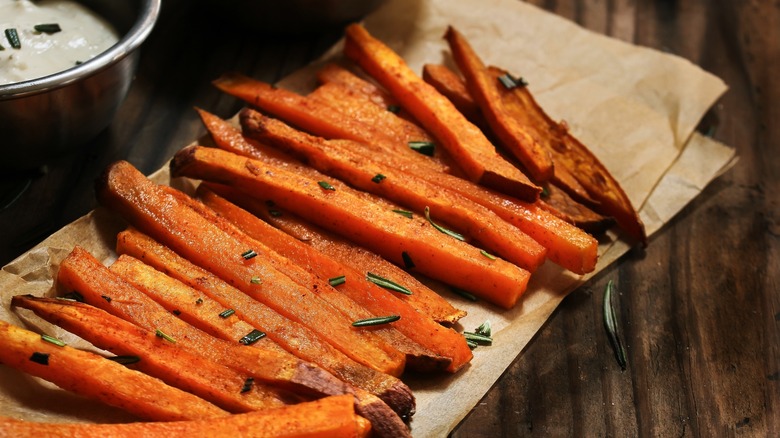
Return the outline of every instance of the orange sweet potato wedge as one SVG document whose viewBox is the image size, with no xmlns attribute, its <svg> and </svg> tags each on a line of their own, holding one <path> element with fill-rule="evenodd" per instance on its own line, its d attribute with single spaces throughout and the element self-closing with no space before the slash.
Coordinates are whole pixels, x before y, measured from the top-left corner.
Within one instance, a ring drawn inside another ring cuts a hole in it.
<svg viewBox="0 0 780 438">
<path fill-rule="evenodd" d="M 141 371 L 159 378 L 169 384 L 199 396 L 231 412 L 236 413 L 281 406 L 300 401 L 293 393 L 283 391 L 253 380 L 251 376 L 211 361 L 202 356 L 191 353 L 176 345 L 177 341 L 161 331 L 149 331 L 114 316 L 96 307 L 74 301 L 24 296 L 17 296 L 12 299 L 15 306 L 32 310 L 36 315 L 81 337 L 96 346 L 122 356 L 137 356 L 140 360 L 133 365 Z"/>
<path fill-rule="evenodd" d="M 549 180 L 553 175 L 553 162 L 549 152 L 538 143 L 528 130 L 506 111 L 502 100 L 485 66 L 479 57 L 462 34 L 450 26 L 447 30 L 445 37 L 449 44 L 454 59 L 464 76 L 467 88 L 479 107 L 483 116 L 503 147 L 519 160 L 535 182 L 543 183 Z"/>
<path fill-rule="evenodd" d="M 392 111 L 401 110 L 396 99 L 385 90 L 373 83 L 359 77 L 354 73 L 342 66 L 334 63 L 329 63 L 317 71 L 316 75 L 319 82 L 323 84 L 339 84 L 361 94 L 366 99 L 372 102 L 379 107 Z"/>
<path fill-rule="evenodd" d="M 238 323 L 238 318 L 230 319 L 237 331 L 229 341 L 216 338 L 205 331 L 195 328 L 191 314 L 183 305 L 175 308 L 165 308 L 135 287 L 127 279 L 115 274 L 118 267 L 115 263 L 110 270 L 82 248 L 77 247 L 60 263 L 60 281 L 72 290 L 78 290 L 84 301 L 148 330 L 159 330 L 178 340 L 181 347 L 248 374 L 259 381 L 263 381 L 298 392 L 316 395 L 328 395 L 343 394 L 349 390 L 344 383 L 320 368 L 299 359 L 279 347 L 267 338 L 255 343 L 259 348 L 244 348 L 238 341 L 251 332 L 252 328 Z M 214 312 L 212 317 L 224 320 L 218 316 L 224 309 Z M 164 286 L 164 280 L 157 276 L 157 285 Z M 111 300 L 105 299 L 106 291 L 110 291 Z M 199 308 L 194 298 L 191 303 L 195 309 Z M 175 314 L 187 320 L 178 319 Z"/>
<path fill-rule="evenodd" d="M 269 339 L 300 358 L 317 364 L 347 383 L 377 396 L 402 417 L 407 418 L 413 414 L 415 407 L 411 390 L 398 379 L 357 363 L 301 325 L 283 317 L 265 305 L 253 299 L 209 272 L 195 265 L 148 236 L 135 229 L 131 229 L 119 234 L 116 250 L 122 254 L 128 254 L 146 263 L 202 293 L 204 302 L 212 299 L 226 308 L 234 309 L 239 316 L 267 335 Z M 380 403 L 375 403 L 371 398 L 358 393 L 362 415 L 371 419 L 376 430 L 379 420 L 392 426 L 399 426 L 393 417 L 385 414 Z M 221 331 L 217 334 L 220 338 L 234 341 L 239 333 Z M 267 348 L 264 337 L 260 342 L 251 343 L 252 347 Z M 395 427 L 402 431 L 406 429 Z"/>
<path fill-rule="evenodd" d="M 327 103 L 323 99 L 311 98 L 235 73 L 220 76 L 214 83 L 221 90 L 243 100 L 249 104 L 304 130 L 328 138 L 346 138 L 364 141 L 378 150 L 392 150 L 405 155 L 419 155 L 410 148 L 408 142 L 389 135 L 379 127 L 364 122 L 345 112 Z M 448 170 L 449 166 L 429 158 L 429 165 L 440 170 Z M 388 111 L 387 118 L 396 116 Z"/>
<path fill-rule="evenodd" d="M 421 215 L 427 209 L 450 227 L 460 232 L 486 250 L 532 272 L 544 262 L 546 249 L 517 228 L 505 221 L 483 206 L 439 185 L 387 166 L 355 151 L 354 142 L 345 140 L 330 141 L 295 130 L 278 120 L 269 118 L 255 111 L 248 109 L 241 112 L 241 123 L 247 136 L 297 156 L 303 157 L 307 164 L 324 173 L 348 183 L 353 187 L 388 199 Z"/>
<path fill-rule="evenodd" d="M 141 422 L 119 424 L 51 423 L 29 422 L 6 418 L 0 418 L 0 435 L 9 437 L 42 436 L 54 438 L 88 438 L 92 437 L 133 438 L 148 436 L 164 436 L 170 438 L 208 437 L 219 438 L 233 438 L 239 436 L 246 436 L 251 430 L 251 436 L 261 438 L 328 438 L 332 437 L 359 438 L 370 436 L 370 425 L 357 415 L 352 404 L 351 396 L 333 396 L 318 400 L 293 405 L 218 418 L 197 417 L 189 421 Z"/>
<path fill-rule="evenodd" d="M 530 181 L 523 173 L 497 153 L 494 146 L 475 125 L 470 122 L 454 107 L 452 103 L 414 73 L 400 56 L 384 44 L 370 35 L 362 25 L 355 24 L 347 26 L 344 53 L 394 95 L 406 110 L 410 112 L 422 126 L 432 134 L 471 180 L 528 201 L 535 201 L 542 189 Z"/>
<path fill-rule="evenodd" d="M 583 204 L 576 201 L 565 191 L 553 184 L 549 184 L 545 189 L 545 196 L 537 202 L 539 206 L 554 215 L 578 227 L 591 234 L 596 235 L 602 234 L 616 222 L 612 218 L 600 215 Z"/>
<path fill-rule="evenodd" d="M 367 342 L 346 317 L 315 293 L 297 283 L 271 265 L 265 256 L 269 250 L 260 246 L 253 248 L 210 222 L 145 177 L 127 162 L 117 162 L 109 167 L 98 182 L 97 194 L 100 202 L 118 212 L 133 225 L 168 246 L 194 263 L 214 273 L 255 299 L 264 303 L 285 317 L 305 325 L 341 351 L 356 360 L 381 372 L 398 375 L 403 371 L 405 357 L 401 354 L 392 354 L 378 345 Z M 255 277 L 261 281 L 252 282 Z"/>
<path fill-rule="evenodd" d="M 408 218 L 392 211 L 387 205 L 330 178 L 313 179 L 258 160 L 243 157 L 218 149 L 192 146 L 178 152 L 171 163 L 172 175 L 186 176 L 235 186 L 244 190 L 270 197 L 280 206 L 374 250 L 395 263 L 402 265 L 406 254 L 414 260 L 418 272 L 470 291 L 493 303 L 508 308 L 512 307 L 525 290 L 530 276 L 529 272 L 503 260 L 485 257 L 480 250 L 441 231 L 422 218 Z"/>
<path fill-rule="evenodd" d="M 228 416 L 228 412 L 190 393 L 168 385 L 160 380 L 94 353 L 52 343 L 43 339 L 42 335 L 18 327 L 0 320 L 0 363 L 51 382 L 64 389 L 122 409 L 144 419 L 156 421 L 205 420 Z M 29 436 L 24 434 L 4 433 L 7 429 L 0 427 L 0 436 Z"/>
<path fill-rule="evenodd" d="M 344 265 L 289 235 L 275 228 L 248 212 L 240 208 L 201 186 L 199 190 L 199 195 L 203 201 L 221 215 L 234 223 L 247 233 L 260 238 L 272 248 L 309 270 L 317 273 L 327 279 L 337 279 L 343 277 L 344 281 L 335 288 L 363 305 L 377 316 L 397 315 L 401 318 L 391 324 L 416 342 L 448 359 L 444 366 L 449 372 L 454 372 L 470 361 L 472 354 L 462 335 L 438 324 L 431 319 L 426 317 L 385 289 L 366 279 L 366 275 Z M 425 371 L 433 371 L 441 365 L 432 362 Z"/>
<path fill-rule="evenodd" d="M 455 107 L 470 121 L 482 129 L 486 132 L 487 123 L 482 115 L 481 111 L 469 92 L 462 78 L 455 72 L 446 66 L 441 64 L 427 64 L 423 66 L 423 80 L 432 86 L 440 93 L 452 102 Z"/>
<path fill-rule="evenodd" d="M 465 315 L 463 311 L 456 309 L 447 301 L 402 270 L 377 255 L 320 228 L 315 227 L 324 238 L 318 241 L 330 242 L 317 248 L 321 251 L 343 248 L 343 251 L 337 250 L 332 253 L 328 251 L 329 255 L 340 258 L 341 263 L 354 265 L 364 272 L 374 272 L 386 277 L 402 280 L 403 285 L 413 291 L 413 295 L 404 295 L 400 298 L 436 321 L 453 323 Z M 275 164 L 294 163 L 292 158 L 272 148 L 266 147 L 245 137 L 235 126 L 210 113 L 199 109 L 198 111 L 214 142 L 221 148 L 241 155 L 258 158 L 272 159 Z M 266 205 L 255 198 L 241 193 L 226 186 L 221 186 L 218 193 L 224 196 L 230 191 L 230 200 L 235 203 L 240 198 L 239 205 L 281 228 L 280 223 L 272 221 Z M 309 167 L 297 166 L 296 170 L 306 174 L 315 175 Z M 218 189 L 212 184 L 211 189 Z"/>
</svg>

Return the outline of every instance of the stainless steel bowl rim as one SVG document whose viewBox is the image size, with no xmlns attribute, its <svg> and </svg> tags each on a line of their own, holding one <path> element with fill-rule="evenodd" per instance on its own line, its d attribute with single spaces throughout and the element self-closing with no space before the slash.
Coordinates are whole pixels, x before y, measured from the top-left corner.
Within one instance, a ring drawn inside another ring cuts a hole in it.
<svg viewBox="0 0 780 438">
<path fill-rule="evenodd" d="M 59 88 L 94 74 L 120 60 L 132 52 L 142 44 L 152 30 L 160 12 L 161 0 L 144 0 L 141 9 L 139 18 L 125 35 L 115 44 L 107 50 L 95 57 L 75 67 L 42 77 L 29 80 L 0 86 L 0 101 L 15 99 Z"/>
</svg>

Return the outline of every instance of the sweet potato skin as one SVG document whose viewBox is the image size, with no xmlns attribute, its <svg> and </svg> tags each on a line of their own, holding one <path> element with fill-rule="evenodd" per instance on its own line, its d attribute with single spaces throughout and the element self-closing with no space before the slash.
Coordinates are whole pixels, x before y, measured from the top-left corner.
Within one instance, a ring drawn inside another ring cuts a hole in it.
<svg viewBox="0 0 780 438">
<path fill-rule="evenodd" d="M 352 404 L 351 396 L 332 396 L 319 400 L 267 410 L 210 419 L 195 418 L 190 421 L 142 422 L 119 424 L 65 424 L 28 422 L 0 417 L 0 436 L 41 436 L 57 438 L 90 438 L 98 436 L 108 438 L 135 438 L 145 436 L 163 436 L 171 438 L 188 438 L 193 436 L 233 438 L 239 436 L 249 436 L 261 438 L 327 438 L 334 437 L 357 438 L 369 437 L 370 427 L 356 414 Z"/>
<path fill-rule="evenodd" d="M 361 25 L 354 24 L 347 27 L 344 51 L 345 55 L 354 61 L 392 93 L 415 118 L 433 135 L 459 165 L 470 180 L 486 185 L 528 201 L 533 201 L 538 198 L 541 188 L 530 181 L 522 172 L 498 155 L 494 147 L 476 126 L 471 123 L 454 107 L 452 103 L 419 77 L 406 65 L 405 61 L 388 47 L 371 36 Z"/>
<path fill-rule="evenodd" d="M 40 335 L 0 320 L 0 362 L 53 383 L 64 389 L 114 406 L 148 420 L 165 421 L 212 419 L 230 415 L 226 411 L 192 394 L 167 385 L 160 380 L 126 367 L 96 354 L 75 349 L 68 346 L 60 347 L 43 340 Z M 30 360 L 34 353 L 47 354 L 47 365 Z"/>
</svg>

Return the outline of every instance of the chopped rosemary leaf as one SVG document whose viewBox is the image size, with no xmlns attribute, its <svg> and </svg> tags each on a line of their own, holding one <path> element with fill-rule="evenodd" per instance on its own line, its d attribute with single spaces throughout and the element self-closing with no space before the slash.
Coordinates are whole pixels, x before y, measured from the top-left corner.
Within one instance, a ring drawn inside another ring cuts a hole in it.
<svg viewBox="0 0 780 438">
<path fill-rule="evenodd" d="M 399 105 L 392 105 L 392 104 L 387 106 L 387 110 L 395 114 L 399 113 L 401 108 L 400 107 Z"/>
<path fill-rule="evenodd" d="M 258 254 L 252 249 L 250 249 L 241 254 L 241 255 L 244 259 L 248 260 L 257 256 Z"/>
<path fill-rule="evenodd" d="M 415 267 L 415 265 L 411 257 L 406 251 L 402 252 L 402 259 L 404 263 L 405 268 L 407 269 L 411 269 Z"/>
<path fill-rule="evenodd" d="M 112 298 L 106 295 L 101 295 L 101 297 L 105 300 L 110 303 L 112 300 Z"/>
<path fill-rule="evenodd" d="M 54 337 L 44 334 L 42 334 L 41 337 L 42 340 L 53 344 L 62 347 L 66 345 L 64 342 Z"/>
<path fill-rule="evenodd" d="M 156 329 L 155 334 L 158 337 L 166 340 L 172 343 L 176 343 L 176 340 L 162 331 L 158 329 Z"/>
<path fill-rule="evenodd" d="M 21 49 L 21 43 L 16 28 L 9 28 L 4 31 L 7 39 L 12 48 L 17 49 Z"/>
<path fill-rule="evenodd" d="M 379 183 L 383 180 L 386 179 L 386 176 L 382 174 L 377 174 L 370 180 L 375 183 Z"/>
<path fill-rule="evenodd" d="M 480 254 L 487 258 L 491 260 L 496 260 L 496 257 L 492 255 L 484 250 L 482 250 L 481 249 Z"/>
<path fill-rule="evenodd" d="M 259 276 L 254 276 L 250 279 L 250 283 L 255 284 L 262 284 L 263 281 L 262 280 Z"/>
<path fill-rule="evenodd" d="M 451 287 L 451 291 L 456 294 L 470 301 L 476 302 L 478 299 L 476 296 L 465 290 L 459 288 Z"/>
<path fill-rule="evenodd" d="M 48 366 L 49 364 L 49 357 L 50 355 L 46 353 L 35 352 L 34 351 L 29 359 L 31 361 L 39 364 Z"/>
<path fill-rule="evenodd" d="M 318 181 L 318 185 L 324 189 L 327 190 L 334 191 L 336 190 L 334 186 L 333 186 L 329 183 L 325 181 Z"/>
<path fill-rule="evenodd" d="M 424 155 L 430 156 L 434 156 L 435 146 L 433 142 L 427 141 L 408 141 L 408 146 L 413 150 Z"/>
<path fill-rule="evenodd" d="M 412 295 L 411 290 L 392 281 L 370 272 L 366 272 L 366 279 L 371 282 L 377 285 L 386 289 L 402 293 L 408 295 Z"/>
<path fill-rule="evenodd" d="M 195 302 L 196 305 L 199 305 L 203 303 L 203 299 L 202 298 L 198 298 Z"/>
<path fill-rule="evenodd" d="M 240 392 L 243 393 L 249 392 L 252 388 L 254 383 L 254 378 L 252 377 L 248 377 L 245 381 L 242 387 Z"/>
<path fill-rule="evenodd" d="M 48 23 L 42 24 L 34 25 L 34 30 L 37 32 L 50 34 L 59 32 L 62 30 L 59 24 L 55 23 Z"/>
<path fill-rule="evenodd" d="M 484 321 L 480 326 L 475 329 L 475 333 L 489 337 L 493 336 L 492 335 L 492 331 L 491 324 L 489 320 Z"/>
<path fill-rule="evenodd" d="M 394 212 L 410 219 L 413 218 L 413 213 L 409 211 L 403 210 L 393 209 L 395 210 L 391 210 Z"/>
<path fill-rule="evenodd" d="M 218 315 L 222 318 L 227 318 L 235 314 L 235 310 L 233 309 L 227 309 L 222 312 Z"/>
<path fill-rule="evenodd" d="M 120 364 L 125 365 L 129 365 L 134 364 L 140 362 L 140 357 L 133 355 L 117 355 L 119 356 L 108 357 L 107 359 Z"/>
<path fill-rule="evenodd" d="M 471 350 L 473 350 L 478 347 L 478 344 L 476 342 L 466 339 L 466 342 L 468 346 Z"/>
<path fill-rule="evenodd" d="M 399 320 L 401 318 L 400 315 L 391 315 L 389 316 L 375 317 L 371 318 L 361 319 L 353 322 L 351 326 L 360 327 L 372 326 L 386 324 Z"/>
<path fill-rule="evenodd" d="M 498 78 L 501 83 L 506 89 L 512 89 L 518 87 L 524 87 L 529 84 L 521 77 L 517 78 L 508 73 L 506 73 Z"/>
<path fill-rule="evenodd" d="M 464 331 L 463 334 L 466 339 L 477 343 L 481 345 L 492 345 L 492 338 L 484 335 L 472 332 Z"/>
<path fill-rule="evenodd" d="M 263 332 L 254 328 L 252 331 L 240 339 L 239 338 L 239 343 L 246 345 L 250 345 L 258 341 L 267 335 Z"/>
<path fill-rule="evenodd" d="M 605 289 L 603 300 L 603 313 L 604 325 L 606 330 L 617 361 L 622 370 L 625 370 L 627 362 L 626 358 L 626 354 L 618 332 L 617 320 L 614 308 L 612 304 L 612 294 L 615 288 L 613 281 L 609 280 Z"/>
<path fill-rule="evenodd" d="M 462 234 L 452 231 L 437 224 L 431 219 L 430 214 L 430 210 L 428 206 L 426 206 L 424 212 L 425 212 L 425 216 L 428 221 L 433 227 L 439 231 L 456 239 L 461 241 L 465 241 L 465 237 Z"/>
<path fill-rule="evenodd" d="M 346 281 L 346 277 L 345 275 L 341 275 L 341 276 L 330 278 L 328 281 L 330 285 L 334 287 L 345 283 Z"/>
</svg>

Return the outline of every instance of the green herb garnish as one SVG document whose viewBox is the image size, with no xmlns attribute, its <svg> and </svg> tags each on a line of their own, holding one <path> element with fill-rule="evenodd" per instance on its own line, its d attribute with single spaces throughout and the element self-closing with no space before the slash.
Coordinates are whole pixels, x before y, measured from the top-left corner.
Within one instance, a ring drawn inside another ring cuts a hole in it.
<svg viewBox="0 0 780 438">
<path fill-rule="evenodd" d="M 408 295 L 412 294 L 411 290 L 392 281 L 367 271 L 366 278 L 367 280 L 377 285 L 386 289 L 402 293 Z"/>
<path fill-rule="evenodd" d="M 456 239 L 461 241 L 465 241 L 465 237 L 462 234 L 452 231 L 437 224 L 431 219 L 430 214 L 430 210 L 428 206 L 426 206 L 424 212 L 425 212 L 425 216 L 428 221 L 433 227 L 439 231 Z"/>
<path fill-rule="evenodd" d="M 222 318 L 227 318 L 236 313 L 234 309 L 227 309 L 222 312 L 218 315 Z"/>
<path fill-rule="evenodd" d="M 387 110 L 395 114 L 399 113 L 401 108 L 399 105 L 394 105 L 392 104 L 387 106 Z"/>
<path fill-rule="evenodd" d="M 203 303 L 203 299 L 202 298 L 198 298 L 195 302 L 196 305 L 199 305 Z"/>
<path fill-rule="evenodd" d="M 382 174 L 377 174 L 373 177 L 372 177 L 371 181 L 375 183 L 379 183 L 383 180 L 386 179 L 386 176 Z"/>
<path fill-rule="evenodd" d="M 475 329 L 475 333 L 486 336 L 491 337 L 492 335 L 492 331 L 491 324 L 489 320 L 484 321 L 480 326 Z"/>
<path fill-rule="evenodd" d="M 112 298 L 106 295 L 101 295 L 101 299 L 102 298 L 108 302 L 109 304 L 112 300 Z"/>
<path fill-rule="evenodd" d="M 474 295 L 467 291 L 459 288 L 451 287 L 451 291 L 456 294 L 470 301 L 474 302 L 478 301 L 478 298 Z"/>
<path fill-rule="evenodd" d="M 42 24 L 34 25 L 34 30 L 37 32 L 50 34 L 59 32 L 62 30 L 59 24 L 55 23 L 48 23 Z"/>
<path fill-rule="evenodd" d="M 257 256 L 258 254 L 252 249 L 250 249 L 241 254 L 241 255 L 244 259 L 248 260 Z"/>
<path fill-rule="evenodd" d="M 491 260 L 496 260 L 497 258 L 484 250 L 482 250 L 481 249 L 480 254 L 487 258 Z"/>
<path fill-rule="evenodd" d="M 243 393 L 249 392 L 252 388 L 254 382 L 254 378 L 252 377 L 248 377 L 245 381 L 242 387 L 240 392 Z"/>
<path fill-rule="evenodd" d="M 526 81 L 521 77 L 517 78 L 508 73 L 507 73 L 497 78 L 503 86 L 507 89 L 512 89 L 518 87 L 524 87 L 528 85 L 527 81 Z"/>
<path fill-rule="evenodd" d="M 394 209 L 393 212 L 401 215 L 410 219 L 413 218 L 413 213 L 409 211 L 403 210 Z"/>
<path fill-rule="evenodd" d="M 466 339 L 475 342 L 480 345 L 492 345 L 492 338 L 489 336 L 487 336 L 473 332 L 464 331 L 463 334 Z"/>
<path fill-rule="evenodd" d="M 158 329 L 156 329 L 155 334 L 158 337 L 166 340 L 172 343 L 176 343 L 176 340 L 162 331 Z"/>
<path fill-rule="evenodd" d="M 613 281 L 609 280 L 605 289 L 603 300 L 603 313 L 604 325 L 606 330 L 617 361 L 622 370 L 625 370 L 627 362 L 626 358 L 626 354 L 618 333 L 617 320 L 613 305 L 612 304 L 612 294 L 615 288 Z"/>
<path fill-rule="evenodd" d="M 318 185 L 324 189 L 327 190 L 335 191 L 336 190 L 334 186 L 333 186 L 329 183 L 325 181 L 318 181 Z"/>
<path fill-rule="evenodd" d="M 66 344 L 62 341 L 54 337 L 44 334 L 42 334 L 41 337 L 42 340 L 61 347 L 64 347 Z"/>
<path fill-rule="evenodd" d="M 12 48 L 17 49 L 21 49 L 21 44 L 17 30 L 14 28 L 9 28 L 4 31 L 7 39 Z"/>
<path fill-rule="evenodd" d="M 263 332 L 254 328 L 252 331 L 240 339 L 239 338 L 239 343 L 246 345 L 250 345 L 258 341 L 267 335 Z"/>
<path fill-rule="evenodd" d="M 250 279 L 250 283 L 255 284 L 262 284 L 263 281 L 262 280 L 259 276 L 254 276 Z"/>
<path fill-rule="evenodd" d="M 471 350 L 473 350 L 478 347 L 478 344 L 475 342 L 468 339 L 466 339 L 466 342 L 468 346 Z"/>
<path fill-rule="evenodd" d="M 346 279 L 345 275 L 341 275 L 343 276 L 334 277 L 329 279 L 328 281 L 330 285 L 334 287 L 345 283 Z"/>
<path fill-rule="evenodd" d="M 278 217 L 282 216 L 282 212 L 276 209 L 270 208 L 268 211 L 269 215 L 272 217 Z"/>
<path fill-rule="evenodd" d="M 428 141 L 408 141 L 408 146 L 413 150 L 424 155 L 430 156 L 434 156 L 435 147 L 435 143 Z"/>
<path fill-rule="evenodd" d="M 390 323 L 398 320 L 401 318 L 400 315 L 392 315 L 386 316 L 369 318 L 358 320 L 353 322 L 352 325 L 356 327 L 361 327 L 381 325 Z"/>
</svg>

